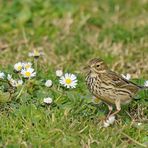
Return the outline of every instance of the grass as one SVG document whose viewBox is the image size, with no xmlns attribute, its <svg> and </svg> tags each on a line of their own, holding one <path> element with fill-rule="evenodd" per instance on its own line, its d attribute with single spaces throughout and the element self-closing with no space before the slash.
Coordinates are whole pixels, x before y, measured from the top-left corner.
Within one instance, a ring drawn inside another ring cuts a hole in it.
<svg viewBox="0 0 148 148">
<path fill-rule="evenodd" d="M 143 84 L 144 80 L 148 79 L 147 75 L 148 71 L 146 63 L 148 58 L 148 48 L 147 44 L 148 38 L 148 18 L 147 20 L 148 8 L 147 1 L 143 0 L 139 1 L 135 1 L 123 0 L 119 1 L 115 0 L 93 1 L 85 0 L 80 1 L 76 0 L 36 0 L 32 1 L 22 0 L 18 0 L 10 1 L 0 0 L 0 28 L 0 71 L 4 71 L 8 73 L 12 72 L 14 64 L 19 61 L 32 61 L 28 56 L 28 52 L 35 48 L 42 47 L 45 53 L 44 57 L 40 59 L 36 81 L 31 82 L 28 86 L 28 91 L 24 93 L 17 101 L 13 100 L 6 103 L 1 103 L 0 108 L 0 147 L 92 147 L 146 147 L 148 139 L 147 134 L 148 130 L 147 121 L 148 112 L 147 111 L 148 104 L 146 99 L 148 98 L 147 92 L 142 92 L 138 95 L 137 99 L 133 100 L 131 104 L 123 107 L 122 111 L 118 114 L 118 119 L 115 124 L 108 128 L 101 128 L 101 120 L 107 112 L 107 108 L 104 104 L 99 106 L 91 104 L 91 95 L 88 91 L 85 84 L 84 76 L 81 72 L 84 65 L 91 59 L 95 57 L 100 57 L 104 59 L 112 69 L 120 73 L 131 73 L 133 79 L 136 83 Z M 73 90 L 60 91 L 56 86 L 50 89 L 45 88 L 42 82 L 46 79 L 52 79 L 56 85 L 58 82 L 55 75 L 55 70 L 59 68 L 63 68 L 64 72 L 69 72 L 77 74 L 79 80 L 79 84 L 77 88 Z M 49 96 L 54 99 L 54 103 L 49 107 L 43 105 L 42 101 L 45 96 Z M 143 124 L 138 126 L 138 122 Z"/>
</svg>

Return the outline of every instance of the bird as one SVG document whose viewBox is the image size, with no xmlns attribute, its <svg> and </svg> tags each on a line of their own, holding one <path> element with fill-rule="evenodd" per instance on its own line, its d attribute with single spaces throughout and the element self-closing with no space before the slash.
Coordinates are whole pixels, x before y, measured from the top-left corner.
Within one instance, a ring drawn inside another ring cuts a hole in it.
<svg viewBox="0 0 148 148">
<path fill-rule="evenodd" d="M 107 118 L 111 116 L 113 116 L 120 112 L 121 108 L 122 105 L 130 103 L 132 100 L 140 90 L 145 89 L 147 89 L 148 88 L 144 86 L 140 86 L 124 78 L 119 74 L 111 70 L 110 69 L 104 61 L 100 58 L 95 58 L 91 60 L 90 60 L 87 66 L 85 66 L 86 74 L 86 83 L 89 90 L 92 94 L 92 95 L 101 100 L 108 106 L 109 111 L 106 117 Z M 116 109 L 113 113 L 113 108 L 115 106 Z"/>
</svg>

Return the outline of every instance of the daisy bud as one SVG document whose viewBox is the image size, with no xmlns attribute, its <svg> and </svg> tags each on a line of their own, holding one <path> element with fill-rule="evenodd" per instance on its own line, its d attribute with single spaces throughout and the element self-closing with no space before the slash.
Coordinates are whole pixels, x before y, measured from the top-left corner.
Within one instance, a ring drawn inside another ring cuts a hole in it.
<svg viewBox="0 0 148 148">
<path fill-rule="evenodd" d="M 57 77 L 61 77 L 63 75 L 63 71 L 61 70 L 56 70 L 56 75 Z"/>
<path fill-rule="evenodd" d="M 17 86 L 21 86 L 23 83 L 23 81 L 22 80 L 18 80 L 17 82 Z"/>
<path fill-rule="evenodd" d="M 8 74 L 7 76 L 7 80 L 10 81 L 11 81 L 12 77 L 12 75 Z"/>
<path fill-rule="evenodd" d="M 47 87 L 51 87 L 52 85 L 52 81 L 51 80 L 47 80 L 45 83 L 46 88 Z"/>
<path fill-rule="evenodd" d="M 109 124 L 113 124 L 115 120 L 115 116 L 110 116 L 108 120 L 107 120 Z"/>
<path fill-rule="evenodd" d="M 148 79 L 146 82 L 145 80 L 144 86 L 148 87 Z"/>
<path fill-rule="evenodd" d="M 4 79 L 5 75 L 4 72 L 0 72 L 0 79 Z"/>
<path fill-rule="evenodd" d="M 50 105 L 53 101 L 52 98 L 48 97 L 49 98 L 44 98 L 43 102 L 46 104 Z"/>
</svg>

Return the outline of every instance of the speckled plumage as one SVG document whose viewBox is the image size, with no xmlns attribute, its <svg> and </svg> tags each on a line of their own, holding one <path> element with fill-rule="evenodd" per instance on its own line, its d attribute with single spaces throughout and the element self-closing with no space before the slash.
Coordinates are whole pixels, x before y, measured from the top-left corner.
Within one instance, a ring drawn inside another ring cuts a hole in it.
<svg viewBox="0 0 148 148">
<path fill-rule="evenodd" d="M 108 105 L 110 111 L 108 115 L 109 116 L 112 110 L 112 105 L 115 105 L 117 110 L 111 115 L 114 115 L 119 112 L 121 108 L 120 105 L 129 103 L 137 93 L 137 92 L 143 88 L 142 86 L 139 86 L 130 81 L 129 81 L 125 79 L 121 76 L 114 72 L 110 70 L 103 60 L 95 58 L 91 60 L 86 68 L 87 70 L 86 82 L 89 89 L 92 94 L 96 97 L 100 99 Z"/>
</svg>

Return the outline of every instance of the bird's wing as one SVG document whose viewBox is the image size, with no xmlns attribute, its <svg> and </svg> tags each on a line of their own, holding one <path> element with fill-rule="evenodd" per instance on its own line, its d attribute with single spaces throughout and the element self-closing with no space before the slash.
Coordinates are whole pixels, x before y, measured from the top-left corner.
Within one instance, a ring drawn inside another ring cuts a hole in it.
<svg viewBox="0 0 148 148">
<path fill-rule="evenodd" d="M 108 71 L 107 76 L 115 87 L 118 88 L 123 88 L 124 90 L 124 88 L 129 90 L 134 93 L 135 93 L 139 90 L 140 90 L 141 87 L 136 84 L 132 82 L 127 80 L 121 76 L 116 73 L 112 71 Z"/>
</svg>

